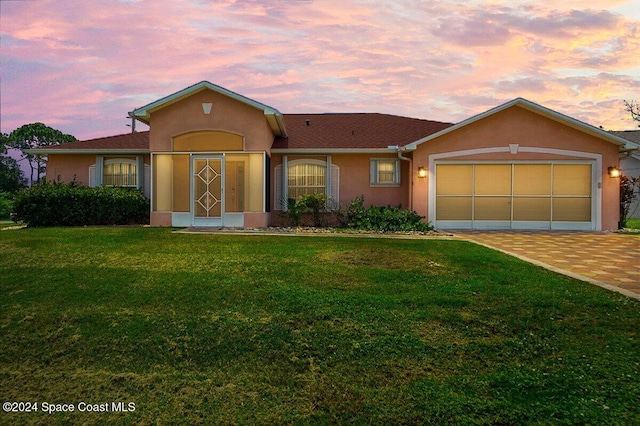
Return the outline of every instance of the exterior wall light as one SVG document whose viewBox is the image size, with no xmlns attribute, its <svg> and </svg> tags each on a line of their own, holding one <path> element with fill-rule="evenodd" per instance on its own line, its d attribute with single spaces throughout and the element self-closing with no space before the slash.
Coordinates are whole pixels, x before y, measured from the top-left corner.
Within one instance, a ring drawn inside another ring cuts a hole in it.
<svg viewBox="0 0 640 426">
<path fill-rule="evenodd" d="M 609 177 L 614 178 L 619 178 L 621 175 L 621 170 L 613 166 L 609 166 L 611 167 L 608 167 L 608 173 Z"/>
<path fill-rule="evenodd" d="M 427 176 L 427 171 L 424 167 L 420 166 L 419 168 L 418 166 L 418 177 L 421 178 L 426 178 Z"/>
</svg>

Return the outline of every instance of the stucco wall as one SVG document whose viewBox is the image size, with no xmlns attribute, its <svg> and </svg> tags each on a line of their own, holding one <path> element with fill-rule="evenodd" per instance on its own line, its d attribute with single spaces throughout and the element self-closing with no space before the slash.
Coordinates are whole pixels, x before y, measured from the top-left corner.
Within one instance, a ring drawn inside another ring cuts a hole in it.
<svg viewBox="0 0 640 426">
<path fill-rule="evenodd" d="M 83 155 L 85 154 L 73 155 L 52 154 L 48 156 L 47 169 L 47 180 L 55 180 L 59 179 L 64 182 L 71 182 L 75 178 L 78 183 L 84 185 L 89 185 L 89 167 L 96 162 L 96 155 Z"/>
<path fill-rule="evenodd" d="M 64 182 L 71 182 L 75 178 L 76 182 L 83 185 L 89 185 L 89 167 L 96 164 L 96 155 L 88 154 L 48 154 L 47 169 L 47 180 L 55 180 L 59 179 Z M 126 158 L 131 159 L 136 157 L 129 154 L 124 155 L 108 154 L 104 159 Z M 150 154 L 144 155 L 144 164 L 150 165 Z"/>
<path fill-rule="evenodd" d="M 618 207 L 619 181 L 608 177 L 607 166 L 618 166 L 618 146 L 522 108 L 514 106 L 435 139 L 419 145 L 414 154 L 414 176 L 417 176 L 417 169 L 420 165 L 428 169 L 430 155 L 484 148 L 508 148 L 509 144 L 518 144 L 520 148 L 529 147 L 583 152 L 602 155 L 601 179 L 597 182 L 602 183 L 602 210 L 601 215 L 602 229 L 617 229 L 619 211 Z M 475 161 L 485 160 L 502 161 L 559 160 L 568 160 L 585 159 L 575 156 L 562 154 L 519 152 L 513 155 L 508 151 L 471 155 L 459 156 L 449 159 Z M 429 187 L 429 177 L 422 179 L 416 179 L 414 189 L 414 208 L 419 214 L 429 217 L 428 193 Z"/>
<path fill-rule="evenodd" d="M 172 137 L 190 132 L 204 130 L 221 130 L 242 135 L 244 139 L 244 151 L 269 151 L 275 137 L 267 122 L 263 111 L 213 91 L 205 89 L 182 100 L 151 113 L 150 118 L 150 152 L 166 152 L 172 150 Z M 211 113 L 207 115 L 203 112 L 202 103 L 213 103 Z"/>
<path fill-rule="evenodd" d="M 371 154 L 331 154 L 331 163 L 338 166 L 340 170 L 339 191 L 339 203 L 345 205 L 357 197 L 364 196 L 365 206 L 377 205 L 382 206 L 390 205 L 395 206 L 400 205 L 404 208 L 409 208 L 409 161 L 401 161 L 401 184 L 397 186 L 370 186 L 370 159 L 383 158 L 397 159 L 397 155 Z M 288 155 L 288 161 L 308 159 L 326 160 L 326 155 Z M 271 174 L 275 177 L 275 167 L 282 164 L 282 154 L 273 154 L 271 164 Z M 275 179 L 272 177 L 270 201 L 272 208 L 274 204 Z"/>
</svg>

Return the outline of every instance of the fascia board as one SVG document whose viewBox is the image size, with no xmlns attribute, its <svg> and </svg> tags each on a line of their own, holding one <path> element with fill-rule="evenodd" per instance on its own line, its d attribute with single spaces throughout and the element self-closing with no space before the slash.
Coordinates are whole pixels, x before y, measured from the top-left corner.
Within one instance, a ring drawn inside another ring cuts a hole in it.
<svg viewBox="0 0 640 426">
<path fill-rule="evenodd" d="M 114 150 L 102 149 L 55 149 L 57 150 L 42 148 L 26 149 L 25 151 L 26 153 L 33 154 L 44 154 L 48 155 L 55 154 L 103 154 L 107 155 L 116 154 L 148 154 L 151 152 L 148 150 L 130 149 L 112 149 Z"/>
<path fill-rule="evenodd" d="M 287 149 L 281 148 L 279 149 L 272 149 L 270 153 L 277 154 L 288 154 L 292 155 L 299 154 L 304 154 L 308 155 L 313 154 L 377 154 L 384 153 L 388 154 L 391 153 L 395 155 L 396 151 L 392 151 L 387 148 L 368 148 L 364 149 L 354 148 L 309 148 Z"/>
</svg>

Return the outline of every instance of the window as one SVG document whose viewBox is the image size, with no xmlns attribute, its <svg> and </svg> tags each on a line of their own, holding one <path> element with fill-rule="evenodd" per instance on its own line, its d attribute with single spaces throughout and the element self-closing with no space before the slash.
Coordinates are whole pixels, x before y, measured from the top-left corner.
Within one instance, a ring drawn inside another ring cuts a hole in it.
<svg viewBox="0 0 640 426">
<path fill-rule="evenodd" d="M 397 159 L 371 159 L 370 176 L 370 181 L 371 185 L 400 185 L 400 161 Z"/>
<path fill-rule="evenodd" d="M 302 195 L 319 193 L 323 194 L 326 193 L 326 164 L 310 163 L 291 164 L 288 168 L 288 198 L 295 199 Z"/>
<path fill-rule="evenodd" d="M 300 195 L 318 193 L 327 194 L 334 204 L 339 203 L 339 167 L 329 161 L 331 173 L 328 175 L 327 170 L 327 161 L 312 159 L 300 159 L 287 162 L 287 168 L 286 179 L 284 179 L 283 166 L 279 165 L 275 167 L 274 204 L 274 210 L 283 210 L 283 204 L 289 200 L 296 200 Z"/>
<path fill-rule="evenodd" d="M 103 183 L 104 186 L 114 186 L 137 187 L 137 180 L 136 163 L 134 160 L 118 159 L 116 160 L 108 160 L 104 162 Z"/>
</svg>

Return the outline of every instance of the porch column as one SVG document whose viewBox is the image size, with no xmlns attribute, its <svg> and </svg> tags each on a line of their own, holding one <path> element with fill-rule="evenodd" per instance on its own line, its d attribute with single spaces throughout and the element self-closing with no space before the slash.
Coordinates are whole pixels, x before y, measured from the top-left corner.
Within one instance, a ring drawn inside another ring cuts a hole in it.
<svg viewBox="0 0 640 426">
<path fill-rule="evenodd" d="M 331 188 L 332 190 L 332 184 L 331 180 L 332 176 L 332 170 L 331 155 L 327 155 L 326 158 L 326 175 L 325 173 L 326 179 L 326 194 L 328 199 L 332 198 Z"/>
<path fill-rule="evenodd" d="M 139 189 L 143 190 L 144 188 L 144 158 L 142 155 L 138 155 L 137 157 L 136 155 L 136 178 L 137 186 L 136 184 L 137 189 Z"/>
<path fill-rule="evenodd" d="M 287 212 L 288 208 L 288 157 L 285 155 L 283 155 L 282 160 L 282 196 L 283 200 L 282 210 Z"/>
<path fill-rule="evenodd" d="M 104 167 L 104 156 L 100 155 L 96 155 L 95 177 L 95 186 L 98 187 L 103 185 Z"/>
</svg>

